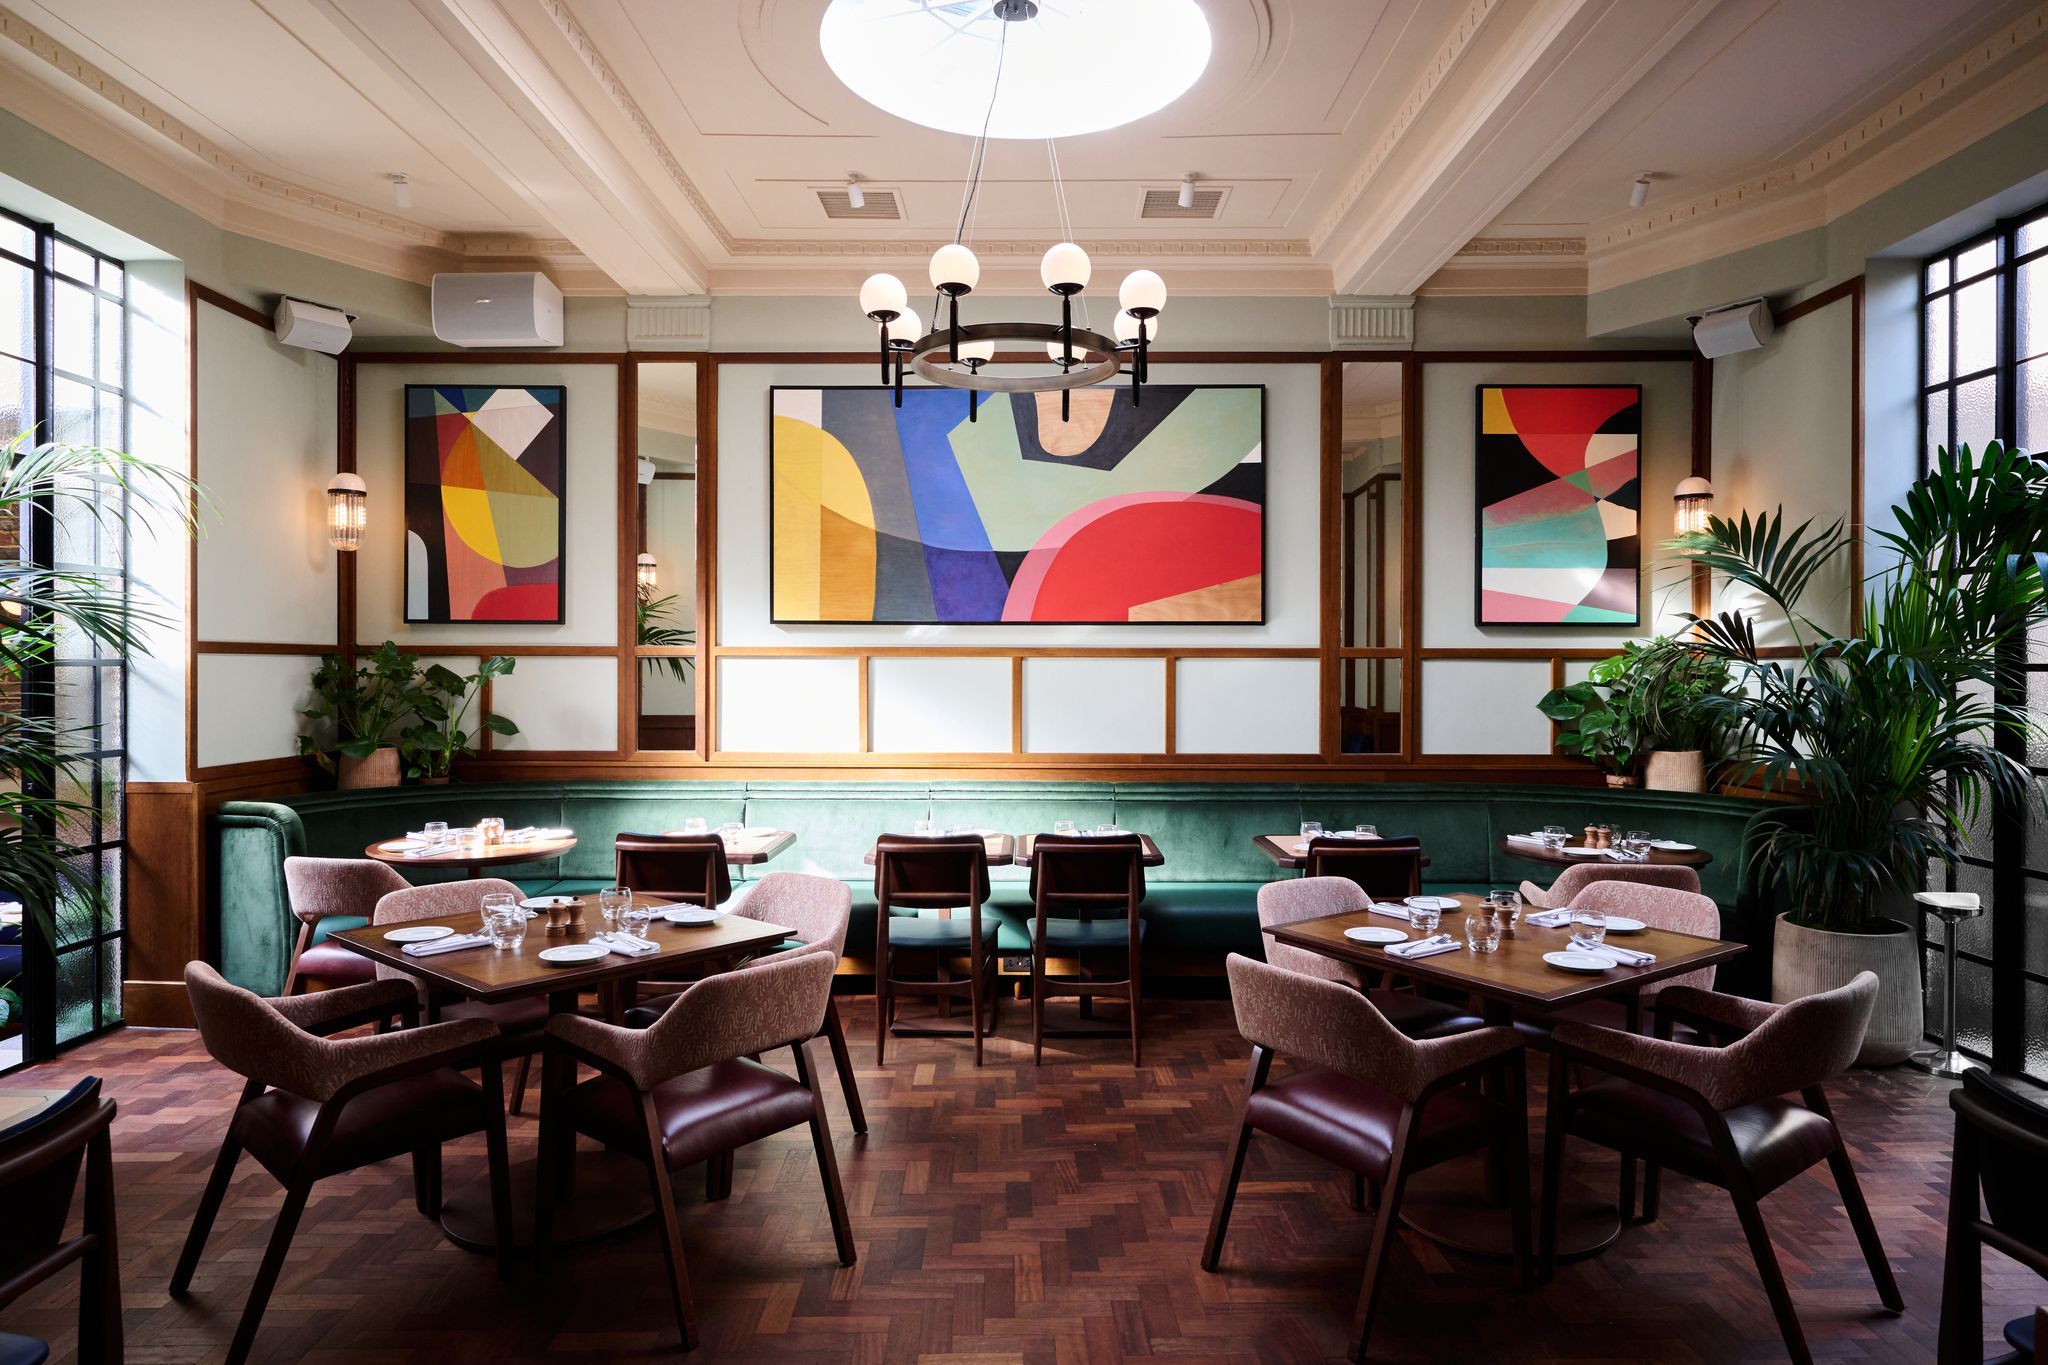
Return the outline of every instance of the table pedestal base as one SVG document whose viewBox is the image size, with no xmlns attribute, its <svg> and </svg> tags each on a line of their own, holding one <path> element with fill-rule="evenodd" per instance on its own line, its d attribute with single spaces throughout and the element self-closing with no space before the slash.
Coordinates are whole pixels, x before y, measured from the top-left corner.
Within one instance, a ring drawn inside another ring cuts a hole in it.
<svg viewBox="0 0 2048 1365">
<path fill-rule="evenodd" d="M 1484 1158 L 1466 1158 L 1418 1174 L 1403 1193 L 1400 1214 L 1403 1224 L 1449 1249 L 1488 1260 L 1510 1261 L 1513 1255 L 1512 1218 L 1508 1205 L 1487 1198 Z M 1559 1207 L 1557 1256 L 1560 1263 L 1584 1259 L 1604 1250 L 1618 1238 L 1622 1222 L 1612 1195 L 1604 1195 L 1566 1171 Z M 1541 1197 L 1540 1164 L 1531 1162 L 1531 1255 L 1535 1255 Z"/>
<path fill-rule="evenodd" d="M 559 1249 L 586 1244 L 620 1233 L 652 1218 L 654 1210 L 644 1162 L 625 1155 L 602 1151 L 581 1151 L 577 1154 L 574 1189 L 556 1198 L 554 1244 Z M 487 1178 L 448 1190 L 439 1220 L 451 1243 L 480 1254 L 495 1254 L 496 1237 Z M 512 1235 L 515 1249 L 530 1253 L 534 1244 L 534 1219 L 539 1183 L 537 1162 L 529 1160 L 515 1163 L 510 1170 Z"/>
</svg>

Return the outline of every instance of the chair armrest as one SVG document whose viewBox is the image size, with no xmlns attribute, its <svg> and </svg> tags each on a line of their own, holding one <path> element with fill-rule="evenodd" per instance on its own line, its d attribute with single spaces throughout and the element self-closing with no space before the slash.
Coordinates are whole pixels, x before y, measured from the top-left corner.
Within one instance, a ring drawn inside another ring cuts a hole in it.
<svg viewBox="0 0 2048 1365">
<path fill-rule="evenodd" d="M 392 978 L 294 996 L 275 998 L 269 1002 L 279 1015 L 306 1032 L 322 1035 L 368 1023 L 381 1023 L 396 1013 L 406 1016 L 408 1025 L 416 1020 L 418 1011 L 417 985 L 410 979 Z"/>
<path fill-rule="evenodd" d="M 652 1082 L 642 1083 L 643 1061 L 646 1051 L 647 1030 L 619 1027 L 589 1016 L 574 1014 L 556 1014 L 547 1023 L 547 1035 L 591 1060 L 604 1063 L 629 1077 L 644 1089 Z"/>
<path fill-rule="evenodd" d="M 499 1036 L 498 1025 L 483 1019 L 464 1019 L 388 1033 L 326 1041 L 323 1046 L 331 1050 L 327 1068 L 333 1083 L 322 1101 L 340 1100 L 391 1081 L 446 1066 L 471 1064 L 479 1060 L 479 1046 Z"/>
<path fill-rule="evenodd" d="M 1724 1088 L 1722 1080 L 1729 1054 L 1723 1049 L 1683 1043 L 1571 1022 L 1556 1025 L 1550 1039 L 1553 1055 L 1717 1109 L 1727 1107 L 1714 1102 Z"/>
<path fill-rule="evenodd" d="M 1548 891 L 1529 880 L 1524 879 L 1520 884 L 1519 891 L 1526 905 L 1531 906 L 1540 911 L 1552 908 Z"/>
<path fill-rule="evenodd" d="M 1497 1060 L 1522 1049 L 1523 1039 L 1514 1029 L 1503 1026 L 1490 1026 L 1441 1038 L 1416 1041 L 1415 1049 L 1422 1068 L 1439 1083 L 1478 1070 L 1485 1069 Z"/>
<path fill-rule="evenodd" d="M 1690 986 L 1672 985 L 1659 992 L 1656 1007 L 1656 1025 L 1659 1038 L 1669 1038 L 1671 1023 L 1684 1023 L 1704 1035 L 1737 1038 L 1747 1035 L 1780 1009 L 1778 1005 Z"/>
</svg>

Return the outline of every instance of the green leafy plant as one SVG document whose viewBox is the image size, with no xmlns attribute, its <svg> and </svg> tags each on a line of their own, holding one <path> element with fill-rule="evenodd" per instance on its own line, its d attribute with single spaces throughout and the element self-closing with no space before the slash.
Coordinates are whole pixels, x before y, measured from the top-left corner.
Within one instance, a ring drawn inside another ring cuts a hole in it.
<svg viewBox="0 0 2048 1365">
<path fill-rule="evenodd" d="M 478 705 L 487 681 L 513 673 L 516 660 L 505 655 L 483 659 L 477 672 L 464 676 L 436 663 L 423 673 L 412 707 L 418 723 L 404 730 L 399 739 L 408 778 L 447 778 L 457 757 L 472 755 L 484 729 L 504 737 L 518 734 L 518 727 L 508 717 L 484 709 L 479 718 L 481 728 L 473 733 L 464 729 L 471 707 Z"/>
<path fill-rule="evenodd" d="M 1713 752 L 1718 747 L 1721 723 L 1715 714 L 1701 704 L 1705 697 L 1726 692 L 1734 677 L 1728 661 L 1684 641 L 1658 636 L 1646 643 L 1632 641 L 1625 644 L 1623 655 L 1595 666 L 1593 674 L 1597 677 L 1612 664 L 1616 673 L 1628 677 L 1640 722 L 1642 744 L 1646 750 Z"/>
<path fill-rule="evenodd" d="M 26 930 L 45 943 L 57 942 L 57 905 L 98 920 L 99 881 L 64 829 L 90 826 L 92 806 L 76 796 L 91 781 L 90 764 L 80 756 L 100 746 L 93 727 L 65 723 L 51 668 L 61 642 L 65 656 L 133 656 L 147 654 L 147 633 L 172 624 L 164 612 L 137 597 L 120 568 L 39 568 L 11 554 L 0 559 L 0 884 L 22 899 Z M 204 497 L 196 485 L 179 470 L 104 447 L 32 442 L 32 433 L 20 433 L 0 444 L 0 528 L 18 545 L 33 522 L 59 538 L 57 559 L 67 561 L 90 556 L 64 553 L 64 541 L 97 527 L 101 534 L 120 536 L 128 526 L 196 536 Z M 11 984 L 0 981 L 0 1015 L 18 1020 L 22 1001 Z"/>
<path fill-rule="evenodd" d="M 400 722 L 416 712 L 423 698 L 418 656 L 404 652 L 388 640 L 354 666 L 347 666 L 340 655 L 323 655 L 312 679 L 314 705 L 301 713 L 311 725 L 299 738 L 299 751 L 331 773 L 337 771 L 336 755 L 362 760 L 394 742 L 393 732 Z"/>
<path fill-rule="evenodd" d="M 1699 651 L 1727 662 L 1740 687 L 1697 700 L 1734 735 L 1733 769 L 1768 792 L 1797 782 L 1808 804 L 1760 823 L 1756 857 L 1790 892 L 1793 923 L 1842 932 L 1878 932 L 1882 896 L 1916 887 L 1930 863 L 1954 864 L 1986 799 L 2039 800 L 2041 795 L 2025 765 L 1996 748 L 1997 737 L 2036 735 L 2037 723 L 2015 702 L 2013 664 L 2028 631 L 2048 622 L 2048 464 L 1994 442 L 1974 459 L 1968 447 L 1938 453 L 1935 470 L 1912 486 L 1895 512 L 1896 530 L 1877 534 L 1893 561 L 1859 586 L 1864 601 L 1860 636 L 1829 632 L 1803 612 L 1802 601 L 1853 536 L 1839 521 L 1816 531 L 1810 520 L 1791 527 L 1783 511 L 1735 520 L 1711 518 L 1707 529 L 1668 544 L 1754 598 L 1758 603 L 1692 621 Z M 1758 616 L 1768 609 L 1786 626 L 1794 642 L 1794 659 L 1779 658 L 1758 643 Z"/>
<path fill-rule="evenodd" d="M 1560 753 L 1587 759 L 1609 775 L 1624 776 L 1632 773 L 1643 748 L 1641 719 L 1634 693 L 1627 680 L 1600 677 L 1601 667 L 1612 661 L 1604 661 L 1591 670 L 1587 679 L 1547 692 L 1538 702 L 1539 711 L 1560 726 L 1555 745 Z"/>
<path fill-rule="evenodd" d="M 635 602 L 636 643 L 643 646 L 682 647 L 695 645 L 694 631 L 663 623 L 678 610 L 678 596 L 671 595 L 659 598 L 639 597 Z M 669 655 L 646 658 L 641 661 L 644 668 L 657 675 L 665 672 L 679 682 L 688 682 L 694 662 L 687 656 Z"/>
</svg>

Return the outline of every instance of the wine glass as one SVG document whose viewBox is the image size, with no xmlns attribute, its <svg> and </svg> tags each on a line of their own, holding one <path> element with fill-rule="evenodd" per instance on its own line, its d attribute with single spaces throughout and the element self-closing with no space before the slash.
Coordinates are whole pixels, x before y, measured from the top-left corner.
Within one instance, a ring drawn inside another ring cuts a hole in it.
<svg viewBox="0 0 2048 1365">
<path fill-rule="evenodd" d="M 1360 823 L 1354 826 L 1353 836 L 1360 839 L 1376 839 L 1380 837 L 1375 825 L 1368 823 Z"/>
</svg>

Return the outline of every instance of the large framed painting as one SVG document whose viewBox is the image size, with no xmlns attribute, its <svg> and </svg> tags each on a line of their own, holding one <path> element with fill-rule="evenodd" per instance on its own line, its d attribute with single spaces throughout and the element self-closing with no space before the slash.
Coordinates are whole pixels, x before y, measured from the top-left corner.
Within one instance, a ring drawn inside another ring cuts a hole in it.
<svg viewBox="0 0 2048 1365">
<path fill-rule="evenodd" d="M 558 385 L 488 386 L 414 384 L 405 386 L 405 620 L 409 623 L 559 623 L 563 622 L 564 458 L 565 387 Z"/>
<path fill-rule="evenodd" d="M 1479 626 L 1639 625 L 1640 619 L 1640 479 L 1641 385 L 1482 385 L 1477 388 L 1475 496 L 1477 516 L 1476 617 Z"/>
<path fill-rule="evenodd" d="M 984 395 L 971 419 L 967 393 L 945 389 L 908 389 L 896 408 L 891 390 L 878 387 L 776 388 L 771 391 L 771 616 L 777 623 L 1260 623 L 1264 617 L 1264 388 L 1152 384 L 1135 407 L 1126 388 L 1073 390 L 1070 419 L 1061 421 L 1060 395 Z"/>
</svg>

